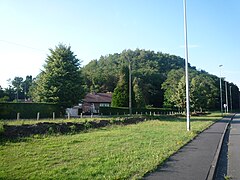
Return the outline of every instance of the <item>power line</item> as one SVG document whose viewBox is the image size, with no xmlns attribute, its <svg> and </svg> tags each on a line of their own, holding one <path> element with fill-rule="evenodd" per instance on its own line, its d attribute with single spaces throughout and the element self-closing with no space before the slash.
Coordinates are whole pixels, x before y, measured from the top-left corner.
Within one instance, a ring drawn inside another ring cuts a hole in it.
<svg viewBox="0 0 240 180">
<path fill-rule="evenodd" d="M 0 41 L 8 44 L 12 44 L 13 45 L 22 47 L 35 50 L 40 51 L 46 52 L 45 51 L 45 50 L 40 49 L 33 47 L 21 44 L 9 41 L 4 40 L 0 40 Z"/>
</svg>

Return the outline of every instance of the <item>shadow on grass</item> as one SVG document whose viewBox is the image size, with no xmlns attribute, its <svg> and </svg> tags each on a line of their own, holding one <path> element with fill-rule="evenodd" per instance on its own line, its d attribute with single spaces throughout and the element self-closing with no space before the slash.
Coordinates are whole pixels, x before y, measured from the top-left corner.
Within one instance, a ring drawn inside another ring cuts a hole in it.
<svg viewBox="0 0 240 180">
<path fill-rule="evenodd" d="M 31 137 L 39 138 L 51 135 L 70 135 L 78 133 L 83 133 L 87 132 L 91 129 L 104 129 L 104 127 L 115 125 L 125 125 L 136 124 L 140 122 L 154 120 L 174 122 L 185 122 L 186 118 L 182 116 L 170 115 L 172 116 L 166 115 L 162 115 L 158 116 L 151 116 L 133 117 L 131 118 L 129 117 L 117 120 L 108 120 L 92 121 L 81 123 L 74 123 L 70 122 L 66 123 L 50 123 L 48 122 L 29 125 L 4 125 L 4 132 L 0 134 L 0 146 L 8 142 L 17 142 L 28 141 Z M 197 121 L 203 121 L 205 120 L 214 122 L 217 120 L 202 117 L 201 118 L 195 117 L 191 119 L 192 122 Z"/>
</svg>

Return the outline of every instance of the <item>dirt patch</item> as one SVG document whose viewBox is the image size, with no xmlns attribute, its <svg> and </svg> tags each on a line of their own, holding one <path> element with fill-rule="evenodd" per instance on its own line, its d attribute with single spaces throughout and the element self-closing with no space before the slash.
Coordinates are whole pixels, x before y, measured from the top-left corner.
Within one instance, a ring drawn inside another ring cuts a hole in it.
<svg viewBox="0 0 240 180">
<path fill-rule="evenodd" d="M 98 128 L 105 127 L 109 125 L 114 125 L 114 124 L 118 125 L 122 125 L 135 124 L 147 120 L 144 118 L 124 118 L 126 119 L 111 121 L 107 120 L 93 121 L 81 123 L 74 123 L 70 122 L 64 123 L 53 123 L 47 122 L 39 123 L 32 125 L 3 125 L 4 131 L 1 135 L 2 137 L 11 139 L 21 137 L 27 137 L 32 135 L 41 134 L 39 135 L 48 134 L 56 134 L 54 133 L 63 134 L 74 133 L 84 131 L 91 128 Z"/>
</svg>

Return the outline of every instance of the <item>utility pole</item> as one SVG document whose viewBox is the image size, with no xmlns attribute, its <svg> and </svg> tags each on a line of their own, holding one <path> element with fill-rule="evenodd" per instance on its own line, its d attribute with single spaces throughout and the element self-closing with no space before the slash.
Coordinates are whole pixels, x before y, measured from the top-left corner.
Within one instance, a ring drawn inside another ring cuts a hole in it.
<svg viewBox="0 0 240 180">
<path fill-rule="evenodd" d="M 131 75 L 131 63 L 128 57 L 129 69 L 129 113 L 131 117 L 132 115 L 132 83 L 130 82 L 132 82 L 131 78 L 132 80 Z"/>
<path fill-rule="evenodd" d="M 220 71 L 220 106 L 222 117 L 223 115 L 223 106 L 222 93 L 222 86 L 221 73 L 221 67 L 224 65 L 219 65 Z"/>
<path fill-rule="evenodd" d="M 240 108 L 240 91 L 238 91 L 239 101 L 239 110 Z"/>
<path fill-rule="evenodd" d="M 183 0 L 184 8 L 184 26 L 185 42 L 185 70 L 186 86 L 186 109 L 187 125 L 187 131 L 190 131 L 191 127 L 190 129 L 190 109 L 189 92 L 189 85 L 188 68 L 188 49 L 187 32 L 187 25 L 186 8 L 186 0 Z"/>
<path fill-rule="evenodd" d="M 232 86 L 230 86 L 230 103 L 231 113 L 233 109 L 232 106 Z"/>
<path fill-rule="evenodd" d="M 228 98 L 227 85 L 227 81 L 225 81 L 225 85 L 226 97 L 226 111 L 228 114 Z"/>
</svg>

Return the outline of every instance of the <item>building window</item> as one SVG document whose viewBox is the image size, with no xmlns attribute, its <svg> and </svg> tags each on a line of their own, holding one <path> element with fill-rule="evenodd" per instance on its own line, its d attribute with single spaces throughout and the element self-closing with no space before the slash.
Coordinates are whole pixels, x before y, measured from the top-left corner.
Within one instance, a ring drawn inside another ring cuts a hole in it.
<svg viewBox="0 0 240 180">
<path fill-rule="evenodd" d="M 108 103 L 100 103 L 100 107 L 110 107 L 110 104 Z"/>
</svg>

